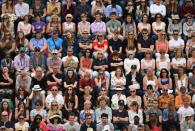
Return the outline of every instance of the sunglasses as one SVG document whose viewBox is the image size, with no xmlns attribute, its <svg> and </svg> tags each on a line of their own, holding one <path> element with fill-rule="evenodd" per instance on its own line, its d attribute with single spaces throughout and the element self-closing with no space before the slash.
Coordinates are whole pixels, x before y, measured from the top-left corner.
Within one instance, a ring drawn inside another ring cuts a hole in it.
<svg viewBox="0 0 195 131">
<path fill-rule="evenodd" d="M 54 106 L 59 106 L 57 104 L 53 104 L 55 105 L 51 105 Z"/>
<path fill-rule="evenodd" d="M 135 90 L 131 91 L 129 92 L 135 92 Z"/>
<path fill-rule="evenodd" d="M 155 17 L 158 18 L 162 18 L 159 16 Z"/>
<path fill-rule="evenodd" d="M 6 17 L 4 18 L 2 19 L 9 19 Z"/>
<path fill-rule="evenodd" d="M 162 91 L 167 92 L 169 90 L 164 90 Z"/>
<path fill-rule="evenodd" d="M 68 91 L 72 91 L 72 89 L 68 89 Z"/>
<path fill-rule="evenodd" d="M 166 71 L 162 71 L 162 73 L 168 73 Z"/>
<path fill-rule="evenodd" d="M 53 55 L 57 55 L 57 53 L 53 53 Z"/>
<path fill-rule="evenodd" d="M 132 6 L 132 4 L 128 4 L 128 6 Z"/>
<path fill-rule="evenodd" d="M 21 91 L 25 91 L 23 90 L 18 90 Z"/>
<path fill-rule="evenodd" d="M 167 34 L 162 34 L 160 35 L 165 36 Z"/>
<path fill-rule="evenodd" d="M 36 104 L 36 106 L 40 106 L 40 104 Z"/>
<path fill-rule="evenodd" d="M 36 118 L 36 120 L 42 120 L 42 118 Z"/>
<path fill-rule="evenodd" d="M 177 34 L 172 34 L 175 35 L 179 35 Z"/>
<path fill-rule="evenodd" d="M 142 33 L 144 35 L 149 33 Z"/>
<path fill-rule="evenodd" d="M 160 52 L 160 54 L 165 54 L 165 52 Z"/>
<path fill-rule="evenodd" d="M 20 117 L 19 120 L 23 120 L 24 118 L 25 117 Z"/>
<path fill-rule="evenodd" d="M 59 91 L 57 89 L 53 89 L 50 91 Z"/>
</svg>

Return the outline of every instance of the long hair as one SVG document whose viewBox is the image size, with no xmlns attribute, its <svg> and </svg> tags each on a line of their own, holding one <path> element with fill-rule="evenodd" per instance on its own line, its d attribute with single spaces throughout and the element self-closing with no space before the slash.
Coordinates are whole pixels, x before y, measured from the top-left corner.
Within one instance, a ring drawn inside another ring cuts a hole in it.
<svg viewBox="0 0 195 131">
<path fill-rule="evenodd" d="M 39 124 L 36 120 L 38 117 L 41 118 L 43 117 L 39 114 L 38 114 L 34 117 L 34 121 L 32 123 L 30 127 L 30 131 L 35 131 L 39 130 L 40 126 L 39 128 L 40 122 Z"/>
<path fill-rule="evenodd" d="M 7 17 L 8 19 L 5 25 L 4 22 L 2 22 L 2 26 L 1 26 L 1 29 L 3 32 L 7 32 L 8 30 L 5 28 L 10 27 L 11 23 L 10 22 L 9 16 L 6 14 L 3 16 L 3 19 L 4 17 Z M 4 21 L 4 20 L 3 21 Z"/>
<path fill-rule="evenodd" d="M 18 48 L 20 40 L 23 42 L 24 45 L 24 42 L 25 38 L 23 31 L 18 31 L 17 34 L 15 42 L 16 42 L 16 45 Z M 22 32 L 23 36 L 21 39 L 19 37 L 20 32 L 21 34 Z"/>
</svg>

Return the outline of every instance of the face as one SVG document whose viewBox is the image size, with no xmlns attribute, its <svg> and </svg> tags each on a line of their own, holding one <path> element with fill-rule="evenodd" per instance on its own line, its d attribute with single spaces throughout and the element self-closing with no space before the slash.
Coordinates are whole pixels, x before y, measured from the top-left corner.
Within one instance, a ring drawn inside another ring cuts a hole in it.
<svg viewBox="0 0 195 131">
<path fill-rule="evenodd" d="M 68 76 L 73 76 L 73 71 L 68 70 L 70 71 L 68 71 Z"/>
<path fill-rule="evenodd" d="M 168 88 L 167 87 L 163 89 L 163 93 L 166 94 L 168 94 Z"/>
<path fill-rule="evenodd" d="M 174 40 L 175 39 L 178 38 L 178 32 L 174 32 L 173 35 Z"/>
<path fill-rule="evenodd" d="M 90 103 L 86 103 L 85 105 L 85 109 L 90 109 L 91 105 Z"/>
<path fill-rule="evenodd" d="M 116 20 L 116 15 L 111 15 L 111 19 L 114 20 Z"/>
<path fill-rule="evenodd" d="M 72 56 L 73 54 L 73 50 L 70 48 L 68 48 L 67 53 L 68 56 Z"/>
<path fill-rule="evenodd" d="M 3 73 L 8 73 L 8 67 L 3 67 Z"/>
<path fill-rule="evenodd" d="M 145 22 L 149 19 L 148 18 L 145 14 L 143 17 L 143 21 Z"/>
<path fill-rule="evenodd" d="M 39 115 L 38 118 L 37 116 L 35 120 L 39 123 L 42 119 Z"/>
<path fill-rule="evenodd" d="M 69 116 L 69 121 L 73 123 L 75 120 L 75 116 Z"/>
<path fill-rule="evenodd" d="M 117 69 L 116 71 L 116 75 L 121 75 L 122 73 L 121 69 Z"/>
<path fill-rule="evenodd" d="M 6 39 L 10 39 L 11 38 L 11 34 L 9 33 L 5 33 L 5 37 Z"/>
<path fill-rule="evenodd" d="M 152 68 L 148 68 L 147 71 L 147 75 L 153 75 L 153 69 Z"/>
<path fill-rule="evenodd" d="M 36 108 L 39 108 L 37 109 L 41 108 L 41 103 L 36 103 Z"/>
<path fill-rule="evenodd" d="M 36 33 L 35 36 L 38 40 L 39 39 L 41 38 L 41 33 Z"/>
<path fill-rule="evenodd" d="M 72 20 L 72 17 L 66 17 L 66 21 L 69 22 L 73 21 Z"/>
<path fill-rule="evenodd" d="M 132 17 L 130 16 L 127 17 L 127 22 L 131 22 L 132 21 Z"/>
<path fill-rule="evenodd" d="M 156 18 L 156 20 L 161 20 L 161 16 L 159 15 L 157 15 Z"/>
<path fill-rule="evenodd" d="M 143 31 L 142 33 L 143 37 L 147 37 L 148 36 L 148 32 Z"/>
<path fill-rule="evenodd" d="M 129 38 L 134 38 L 134 33 L 133 32 L 129 32 L 128 35 Z"/>
<path fill-rule="evenodd" d="M 153 101 L 153 106 L 154 108 L 158 108 L 158 102 L 157 101 Z"/>
<path fill-rule="evenodd" d="M 101 118 L 102 122 L 103 123 L 107 123 L 108 122 L 108 118 L 107 117 L 103 117 Z"/>
<path fill-rule="evenodd" d="M 9 19 L 9 18 L 6 14 L 3 18 L 3 21 L 8 21 Z"/>
<path fill-rule="evenodd" d="M 22 94 L 20 95 L 24 94 L 25 90 L 24 92 L 24 89 L 20 88 L 18 89 L 19 93 L 20 94 Z"/>
<path fill-rule="evenodd" d="M 162 70 L 162 74 L 163 76 L 167 76 L 167 74 L 166 70 Z"/>
<path fill-rule="evenodd" d="M 91 123 L 92 119 L 92 117 L 90 116 L 88 116 L 84 119 L 86 119 L 86 123 Z"/>
<path fill-rule="evenodd" d="M 73 93 L 71 88 L 68 89 L 68 94 L 72 94 Z"/>
<path fill-rule="evenodd" d="M 7 112 L 3 112 L 1 115 L 1 119 L 4 120 L 8 120 L 8 113 Z"/>
<path fill-rule="evenodd" d="M 96 21 L 100 21 L 101 19 L 101 15 L 98 14 L 96 15 L 95 16 Z"/>
<path fill-rule="evenodd" d="M 51 90 L 52 94 L 57 94 L 58 92 L 58 88 L 57 87 L 53 87 Z"/>
<path fill-rule="evenodd" d="M 25 121 L 24 120 L 24 116 L 19 116 L 18 120 L 21 122 Z"/>
<path fill-rule="evenodd" d="M 51 106 L 53 109 L 57 109 L 58 107 L 58 103 L 53 102 L 52 104 L 51 102 Z"/>
<path fill-rule="evenodd" d="M 99 104 L 101 108 L 102 107 L 105 107 L 106 103 L 106 101 L 105 100 L 101 100 Z"/>
<path fill-rule="evenodd" d="M 20 33 L 19 31 L 18 36 L 20 39 L 24 37 L 24 35 L 21 31 Z"/>
<path fill-rule="evenodd" d="M 58 66 L 55 66 L 51 69 L 53 69 L 53 73 L 57 73 L 59 68 Z"/>
<path fill-rule="evenodd" d="M 24 16 L 24 21 L 28 21 L 27 22 L 29 21 L 29 17 L 28 16 Z"/>
<path fill-rule="evenodd" d="M 35 0 L 35 4 L 40 4 L 42 2 L 39 0 Z"/>
<path fill-rule="evenodd" d="M 42 72 L 41 68 L 37 68 L 36 71 L 36 76 L 42 76 Z"/>
<path fill-rule="evenodd" d="M 134 95 L 132 96 L 136 95 L 136 90 L 131 90 L 130 92 L 131 96 Z"/>
</svg>

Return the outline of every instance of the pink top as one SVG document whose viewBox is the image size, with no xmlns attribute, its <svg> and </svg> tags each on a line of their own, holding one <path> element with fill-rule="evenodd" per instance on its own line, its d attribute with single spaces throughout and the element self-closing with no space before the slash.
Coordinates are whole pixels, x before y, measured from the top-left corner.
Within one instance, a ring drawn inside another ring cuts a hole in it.
<svg viewBox="0 0 195 131">
<path fill-rule="evenodd" d="M 23 20 L 22 22 L 19 22 L 17 29 L 17 31 L 21 31 L 25 34 L 23 35 L 27 35 L 31 33 L 31 24 L 27 23 L 29 24 L 24 24 Z"/>
<path fill-rule="evenodd" d="M 158 53 L 160 49 L 164 49 L 167 53 L 168 49 L 168 43 L 166 42 L 160 42 L 156 41 L 156 50 Z"/>
</svg>

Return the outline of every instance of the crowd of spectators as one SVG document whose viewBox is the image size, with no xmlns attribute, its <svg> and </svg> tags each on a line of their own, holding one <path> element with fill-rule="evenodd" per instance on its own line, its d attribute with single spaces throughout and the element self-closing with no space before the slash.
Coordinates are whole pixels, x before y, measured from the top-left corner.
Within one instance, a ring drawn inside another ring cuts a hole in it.
<svg viewBox="0 0 195 131">
<path fill-rule="evenodd" d="M 195 0 L 47 0 L 0 0 L 1 11 L 0 26 L 0 65 L 1 69 L 0 78 L 0 131 L 111 131 L 195 131 L 195 48 Z"/>
</svg>

